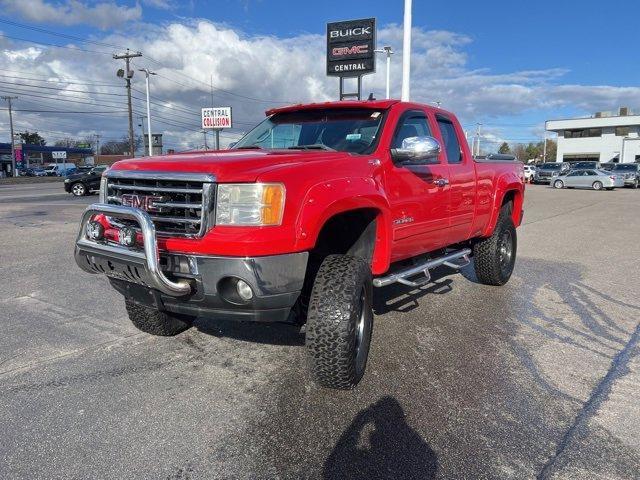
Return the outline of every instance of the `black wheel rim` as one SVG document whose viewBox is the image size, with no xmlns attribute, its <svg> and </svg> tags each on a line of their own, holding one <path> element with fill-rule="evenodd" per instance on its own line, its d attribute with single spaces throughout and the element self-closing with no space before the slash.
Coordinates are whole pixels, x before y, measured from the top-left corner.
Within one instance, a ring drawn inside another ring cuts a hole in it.
<svg viewBox="0 0 640 480">
<path fill-rule="evenodd" d="M 359 309 L 355 327 L 355 339 L 356 371 L 361 372 L 364 370 L 368 354 L 368 339 L 370 335 L 371 326 L 369 309 L 368 294 L 366 287 L 363 285 L 360 292 L 359 299 Z"/>
<path fill-rule="evenodd" d="M 500 237 L 498 248 L 499 256 L 499 261 L 501 272 L 504 274 L 508 273 L 511 267 L 513 255 L 513 239 L 512 234 L 510 230 L 505 230 Z"/>
</svg>

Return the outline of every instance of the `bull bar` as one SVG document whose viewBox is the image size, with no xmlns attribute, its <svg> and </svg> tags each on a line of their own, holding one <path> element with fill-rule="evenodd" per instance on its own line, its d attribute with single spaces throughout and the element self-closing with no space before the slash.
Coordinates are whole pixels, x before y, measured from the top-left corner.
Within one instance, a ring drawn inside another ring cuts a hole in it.
<svg viewBox="0 0 640 480">
<path fill-rule="evenodd" d="M 75 254 L 76 263 L 84 270 L 90 273 L 102 273 L 122 279 L 124 275 L 126 280 L 144 284 L 156 289 L 165 294 L 174 297 L 182 296 L 191 292 L 191 286 L 188 280 L 184 279 L 173 281 L 166 277 L 160 268 L 159 255 L 155 226 L 151 218 L 145 211 L 131 207 L 99 203 L 87 207 L 82 218 L 76 243 Z M 138 251 L 122 246 L 95 241 L 88 238 L 86 231 L 87 224 L 93 216 L 102 214 L 136 221 L 139 225 L 142 233 L 144 251 Z M 119 274 L 103 267 L 93 268 L 88 258 L 107 260 L 107 265 L 112 268 L 111 260 L 130 266 L 134 266 L 135 274 Z M 138 268 L 143 269 L 140 275 Z"/>
</svg>

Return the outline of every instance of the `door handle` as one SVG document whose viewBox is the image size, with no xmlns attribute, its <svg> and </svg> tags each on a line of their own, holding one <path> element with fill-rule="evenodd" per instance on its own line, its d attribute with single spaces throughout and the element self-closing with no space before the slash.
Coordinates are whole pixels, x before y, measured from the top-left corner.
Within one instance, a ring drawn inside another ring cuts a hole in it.
<svg viewBox="0 0 640 480">
<path fill-rule="evenodd" d="M 440 187 L 443 187 L 449 184 L 449 180 L 445 178 L 438 178 L 433 181 L 434 184 Z"/>
</svg>

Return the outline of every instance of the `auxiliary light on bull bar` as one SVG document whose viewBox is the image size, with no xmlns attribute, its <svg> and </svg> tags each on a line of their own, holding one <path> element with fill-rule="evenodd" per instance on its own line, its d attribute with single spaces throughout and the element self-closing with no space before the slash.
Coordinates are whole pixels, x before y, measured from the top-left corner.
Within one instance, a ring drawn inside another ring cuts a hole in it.
<svg viewBox="0 0 640 480">
<path fill-rule="evenodd" d="M 104 226 L 99 222 L 95 221 L 91 221 L 86 224 L 86 231 L 87 237 L 94 241 L 98 241 L 103 239 L 105 231 Z"/>
</svg>

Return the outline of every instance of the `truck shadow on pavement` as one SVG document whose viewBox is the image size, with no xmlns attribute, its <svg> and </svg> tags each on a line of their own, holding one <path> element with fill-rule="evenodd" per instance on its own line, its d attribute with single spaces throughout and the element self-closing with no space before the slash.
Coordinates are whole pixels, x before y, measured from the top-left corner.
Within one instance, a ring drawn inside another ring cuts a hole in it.
<svg viewBox="0 0 640 480">
<path fill-rule="evenodd" d="M 205 334 L 220 338 L 227 337 L 242 341 L 253 343 L 287 346 L 303 346 L 305 342 L 305 337 L 301 330 L 300 326 L 282 323 L 267 323 L 247 322 L 235 320 L 215 319 L 215 320 L 199 318 L 194 322 L 194 326 L 201 332 Z"/>
<path fill-rule="evenodd" d="M 451 277 L 459 273 L 447 267 L 441 267 L 431 272 L 431 282 L 423 287 L 413 288 L 397 283 L 381 288 L 377 288 L 373 297 L 373 310 L 376 315 L 383 315 L 392 312 L 406 313 L 420 307 L 419 300 L 424 296 L 432 294 L 445 294 L 451 292 L 454 281 Z"/>
<path fill-rule="evenodd" d="M 343 433 L 324 464 L 323 477 L 326 480 L 404 479 L 419 479 L 426 480 L 435 478 L 438 466 L 436 454 L 415 430 L 407 424 L 404 411 L 398 401 L 394 397 L 386 396 L 358 413 L 349 426 Z"/>
</svg>

